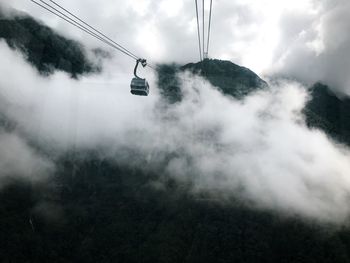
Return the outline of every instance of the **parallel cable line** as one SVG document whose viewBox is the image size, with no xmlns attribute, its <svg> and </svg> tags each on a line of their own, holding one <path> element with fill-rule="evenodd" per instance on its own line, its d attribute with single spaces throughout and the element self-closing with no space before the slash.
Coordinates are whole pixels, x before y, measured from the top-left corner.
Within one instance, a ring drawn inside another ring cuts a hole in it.
<svg viewBox="0 0 350 263">
<path fill-rule="evenodd" d="M 95 38 L 115 49 L 130 57 L 135 60 L 141 59 L 140 58 L 121 45 L 114 41 L 110 38 L 78 17 L 61 6 L 54 1 L 50 0 L 51 2 L 64 11 L 70 15 L 66 14 L 57 9 L 43 0 L 39 0 L 42 4 L 34 0 L 29 0 L 32 2 L 63 20 L 81 30 Z M 148 62 L 146 66 L 156 71 L 157 71 L 156 67 Z M 68 16 L 71 15 L 72 17 Z"/>
<path fill-rule="evenodd" d="M 209 49 L 210 38 L 211 28 L 212 12 L 212 2 L 214 1 L 210 0 L 210 6 L 209 19 L 208 32 L 207 45 L 207 49 L 206 53 L 208 57 Z"/>
<path fill-rule="evenodd" d="M 134 57 L 123 50 L 122 50 L 116 46 L 94 33 L 89 30 L 88 30 L 82 26 L 78 23 L 71 19 L 65 16 L 63 16 L 58 13 L 39 3 L 34 0 L 29 0 L 31 1 L 37 5 L 53 14 L 69 23 L 70 24 L 78 28 L 83 31 L 99 40 L 112 47 L 118 50 L 128 56 L 134 59 L 135 59 Z"/>
<path fill-rule="evenodd" d="M 207 58 L 206 57 L 205 50 L 205 4 L 204 0 L 202 0 L 202 25 L 203 29 L 202 27 L 203 36 L 202 34 L 203 41 L 202 46 L 203 44 L 203 59 Z"/>
<path fill-rule="evenodd" d="M 48 0 L 58 7 L 63 10 L 76 19 L 91 29 L 116 45 L 121 49 L 122 49 L 126 52 L 133 56 L 137 59 L 141 58 L 140 57 L 134 54 L 121 45 L 116 42 L 94 27 L 89 24 L 83 20 L 78 17 L 77 16 L 54 1 L 52 0 Z"/>
<path fill-rule="evenodd" d="M 199 49 L 200 57 L 200 61 L 202 61 L 202 53 L 201 42 L 200 29 L 199 20 L 198 5 L 198 0 L 195 0 L 196 10 L 197 26 L 198 37 Z"/>
</svg>

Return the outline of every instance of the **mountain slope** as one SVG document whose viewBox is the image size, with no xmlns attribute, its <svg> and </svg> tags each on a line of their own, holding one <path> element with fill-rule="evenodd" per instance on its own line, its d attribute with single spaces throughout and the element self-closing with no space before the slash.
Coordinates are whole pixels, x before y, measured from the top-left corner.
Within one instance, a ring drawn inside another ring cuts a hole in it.
<svg viewBox="0 0 350 263">
<path fill-rule="evenodd" d="M 201 200 L 187 194 L 179 184 L 169 181 L 164 189 L 158 190 L 149 184 L 150 177 L 156 179 L 159 175 L 150 174 L 138 169 L 115 165 L 106 160 L 99 160 L 92 156 L 83 160 L 59 160 L 60 167 L 56 176 L 57 184 L 43 185 L 34 185 L 19 183 L 7 187 L 0 192 L 0 231 L 6 239 L 0 239 L 0 252 L 4 262 L 154 262 L 238 262 L 246 263 L 270 262 L 349 262 L 350 238 L 350 231 L 327 229 L 306 224 L 299 220 L 282 218 L 267 212 L 250 210 L 238 201 L 232 201 L 229 206 L 205 199 Z"/>
<path fill-rule="evenodd" d="M 0 40 L 3 38 L 10 47 L 20 50 L 25 56 L 28 62 L 35 66 L 40 73 L 45 74 L 51 74 L 55 69 L 67 72 L 73 77 L 76 77 L 82 74 L 96 72 L 100 70 L 98 66 L 89 61 L 86 56 L 86 53 L 82 45 L 74 41 L 64 38 L 53 31 L 48 27 L 43 25 L 25 14 L 17 14 L 10 18 L 4 15 L 0 8 Z"/>
<path fill-rule="evenodd" d="M 311 99 L 305 107 L 304 111 L 308 125 L 311 127 L 319 128 L 325 131 L 331 138 L 335 139 L 340 142 L 345 143 L 350 146 L 350 99 L 348 98 L 340 99 L 331 91 L 329 87 L 320 83 L 316 83 L 311 89 Z"/>
<path fill-rule="evenodd" d="M 208 59 L 197 63 L 190 63 L 183 66 L 174 65 L 162 65 L 159 67 L 158 84 L 164 97 L 171 103 L 181 101 L 182 96 L 180 88 L 180 81 L 177 77 L 177 73 L 188 71 L 194 74 L 200 75 L 209 81 L 213 85 L 220 89 L 224 94 L 232 96 L 238 99 L 241 99 L 257 89 L 262 89 L 267 87 L 267 83 L 252 71 L 244 67 L 239 66 L 229 61 L 226 61 L 214 59 Z"/>
<path fill-rule="evenodd" d="M 235 64 L 230 61 L 226 61 L 214 59 L 207 59 L 203 61 L 196 63 L 191 63 L 181 67 L 182 72 L 187 70 L 193 73 L 196 73 L 206 78 L 211 84 L 220 88 L 223 92 L 223 93 L 231 95 L 237 98 L 241 98 L 260 88 L 264 88 L 267 87 L 267 83 L 260 78 L 259 76 L 249 69 Z"/>
</svg>

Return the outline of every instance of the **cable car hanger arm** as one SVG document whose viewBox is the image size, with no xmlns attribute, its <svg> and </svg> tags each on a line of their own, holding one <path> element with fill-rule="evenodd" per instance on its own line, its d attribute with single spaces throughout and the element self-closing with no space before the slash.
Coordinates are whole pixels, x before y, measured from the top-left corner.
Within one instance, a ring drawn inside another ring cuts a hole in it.
<svg viewBox="0 0 350 263">
<path fill-rule="evenodd" d="M 136 64 L 134 70 L 134 76 L 137 78 L 141 79 L 137 74 L 137 69 L 140 62 L 142 66 L 145 67 L 147 66 L 147 62 L 146 59 L 138 59 L 136 62 Z"/>
</svg>

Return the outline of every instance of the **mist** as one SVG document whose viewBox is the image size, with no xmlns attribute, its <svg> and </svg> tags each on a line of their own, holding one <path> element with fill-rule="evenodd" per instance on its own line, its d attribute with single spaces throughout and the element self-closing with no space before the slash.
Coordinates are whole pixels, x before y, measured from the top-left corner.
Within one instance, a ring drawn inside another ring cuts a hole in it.
<svg viewBox="0 0 350 263">
<path fill-rule="evenodd" d="M 54 173 L 54 164 L 47 158 L 37 153 L 25 140 L 13 133 L 8 133 L 0 130 L 0 143 L 1 147 L 0 152 L 0 190 L 9 183 L 12 183 L 13 179 L 32 182 L 41 182 L 49 179 L 49 176 Z"/>
<path fill-rule="evenodd" d="M 79 152 L 98 149 L 100 154 L 119 163 L 144 167 L 164 172 L 162 176 L 191 184 L 191 194 L 209 193 L 214 198 L 226 202 L 232 197 L 240 198 L 258 208 L 323 222 L 344 223 L 350 214 L 348 205 L 350 188 L 348 173 L 350 169 L 350 152 L 348 148 L 333 141 L 320 130 L 310 129 L 306 126 L 302 110 L 308 99 L 307 89 L 297 82 L 282 81 L 270 83 L 270 88 L 250 95 L 241 101 L 225 95 L 202 78 L 186 73 L 179 75 L 184 96 L 181 102 L 170 105 L 161 97 L 153 74 L 146 71 L 151 87 L 151 95 L 147 98 L 130 96 L 129 86 L 132 73 L 115 73 L 116 57 L 105 63 L 104 71 L 99 75 L 86 76 L 76 80 L 59 71 L 49 77 L 40 76 L 33 67 L 26 63 L 23 56 L 7 46 L 4 42 L 0 42 L 1 71 L 0 86 L 0 111 L 17 125 L 14 131 L 0 134 L 1 154 L 6 164 L 1 163 L 1 169 L 7 175 L 31 178 L 40 173 L 42 180 L 54 172 L 54 165 L 43 152 L 36 151 L 31 145 L 39 145 L 53 156 L 63 155 L 72 150 Z"/>
</svg>

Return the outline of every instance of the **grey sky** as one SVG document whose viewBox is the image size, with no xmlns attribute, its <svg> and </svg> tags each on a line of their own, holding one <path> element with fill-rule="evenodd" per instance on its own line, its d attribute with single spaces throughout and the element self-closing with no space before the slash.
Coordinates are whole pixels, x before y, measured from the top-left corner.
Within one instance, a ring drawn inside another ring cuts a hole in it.
<svg viewBox="0 0 350 263">
<path fill-rule="evenodd" d="M 294 77 L 309 84 L 320 80 L 333 86 L 336 90 L 350 93 L 349 82 L 346 71 L 349 66 L 349 56 L 350 39 L 348 35 L 350 23 L 349 18 L 350 7 L 347 0 L 244 0 L 214 0 L 212 35 L 210 47 L 210 57 L 228 59 L 236 63 L 250 68 L 259 74 L 267 75 L 280 74 Z M 174 62 L 184 63 L 198 60 L 198 51 L 194 1 L 164 0 L 134 0 L 130 1 L 114 0 L 97 1 L 93 0 L 61 0 L 57 1 L 88 21 L 134 52 L 143 56 L 154 62 Z M 10 5 L 19 10 L 23 10 L 40 19 L 63 34 L 82 41 L 91 47 L 102 44 L 41 9 L 28 0 L 11 0 Z M 120 54 L 116 54 L 123 61 L 129 60 Z M 0 0 L 1 2 L 9 4 L 7 0 Z"/>
</svg>

